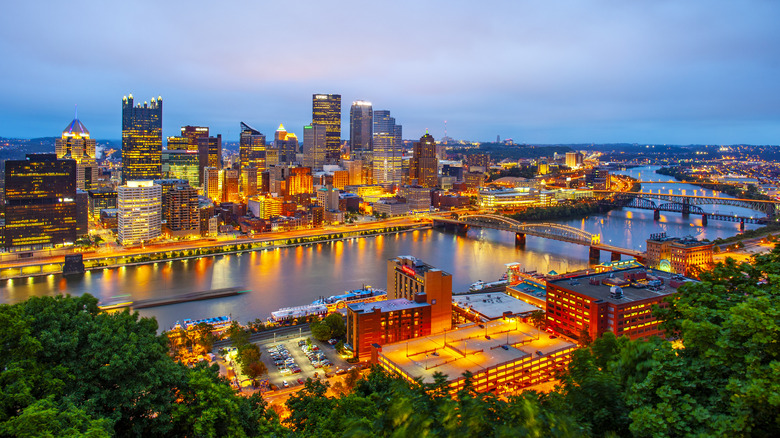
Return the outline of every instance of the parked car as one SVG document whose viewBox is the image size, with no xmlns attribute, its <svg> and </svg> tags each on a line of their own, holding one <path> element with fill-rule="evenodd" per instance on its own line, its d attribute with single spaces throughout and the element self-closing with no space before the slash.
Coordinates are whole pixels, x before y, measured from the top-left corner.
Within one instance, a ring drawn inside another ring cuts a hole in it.
<svg viewBox="0 0 780 438">
<path fill-rule="evenodd" d="M 283 386 L 284 388 L 288 388 L 290 385 L 285 379 L 283 382 Z"/>
<path fill-rule="evenodd" d="M 305 382 L 302 378 L 298 378 L 297 381 L 298 383 L 302 385 L 306 383 Z"/>
</svg>

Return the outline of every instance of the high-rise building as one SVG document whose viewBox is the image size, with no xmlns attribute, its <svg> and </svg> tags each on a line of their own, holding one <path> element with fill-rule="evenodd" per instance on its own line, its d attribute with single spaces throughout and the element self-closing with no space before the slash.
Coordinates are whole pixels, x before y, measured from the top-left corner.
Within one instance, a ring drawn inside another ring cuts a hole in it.
<svg viewBox="0 0 780 438">
<path fill-rule="evenodd" d="M 266 161 L 266 136 L 241 121 L 240 126 L 241 129 L 239 151 L 239 167 L 242 173 L 246 169 L 251 167 L 257 169 L 255 176 L 259 175 L 267 168 Z M 249 187 L 242 187 L 242 191 L 247 192 Z M 253 185 L 256 187 L 258 186 L 256 179 Z"/>
<path fill-rule="evenodd" d="M 390 111 L 384 110 L 376 110 L 374 114 L 373 137 L 373 154 L 372 163 L 374 184 L 378 184 L 386 187 L 396 184 L 400 184 L 402 179 L 403 153 L 402 126 L 395 124 L 395 119 L 390 116 Z"/>
<path fill-rule="evenodd" d="M 5 221 L 4 244 L 9 251 L 31 250 L 71 244 L 77 239 L 77 222 L 76 181 L 77 165 L 74 159 L 58 159 L 56 154 L 28 154 L 26 160 L 6 160 L 5 165 Z"/>
<path fill-rule="evenodd" d="M 118 209 L 118 238 L 121 245 L 130 245 L 142 243 L 156 238 L 161 235 L 162 196 L 163 187 L 154 183 L 150 180 L 132 180 L 117 188 L 118 197 L 117 201 Z"/>
<path fill-rule="evenodd" d="M 565 163 L 567 167 L 572 168 L 578 168 L 582 165 L 583 161 L 583 155 L 578 152 L 574 151 L 575 152 L 566 152 L 565 157 Z"/>
<path fill-rule="evenodd" d="M 90 134 L 86 127 L 81 123 L 76 115 L 72 122 L 63 130 L 61 138 L 55 140 L 55 150 L 58 159 L 72 159 L 76 161 L 77 167 L 77 180 L 76 178 L 77 189 L 86 190 L 94 189 L 98 187 L 98 168 L 95 159 L 95 153 L 96 141 L 90 138 Z"/>
<path fill-rule="evenodd" d="M 313 185 L 313 178 L 311 172 L 311 168 L 307 167 L 298 167 L 294 168 L 290 168 L 286 186 L 287 190 L 287 195 L 292 196 L 303 194 L 310 194 L 314 192 Z"/>
<path fill-rule="evenodd" d="M 199 187 L 201 184 L 201 175 L 199 172 L 199 156 L 197 151 L 183 150 L 163 150 L 161 156 L 163 178 L 168 179 L 179 179 L 186 180 L 192 187 Z"/>
<path fill-rule="evenodd" d="M 197 137 L 198 149 L 199 171 L 199 175 L 203 175 L 203 168 L 212 167 L 218 169 L 222 169 L 222 141 L 221 134 L 218 134 L 217 137 Z"/>
<path fill-rule="evenodd" d="M 165 209 L 165 232 L 172 237 L 179 237 L 196 236 L 200 235 L 200 225 L 199 204 L 197 190 L 186 184 L 180 184 L 168 190 L 164 197 Z"/>
<path fill-rule="evenodd" d="M 371 102 L 359 100 L 352 103 L 350 114 L 350 150 L 352 155 L 369 152 L 373 151 L 373 111 Z"/>
<path fill-rule="evenodd" d="M 211 200 L 215 202 L 220 201 L 221 197 L 221 182 L 219 169 L 215 167 L 206 167 L 203 172 L 203 178 L 204 194 Z"/>
<path fill-rule="evenodd" d="M 181 128 L 181 136 L 177 137 L 167 137 L 167 143 L 166 148 L 169 150 L 185 150 L 197 152 L 198 150 L 198 138 L 205 138 L 209 137 L 209 127 L 192 126 L 188 125 Z"/>
<path fill-rule="evenodd" d="M 257 168 L 250 167 L 242 170 L 240 175 L 241 181 L 242 196 L 246 198 L 252 197 L 258 194 L 258 180 L 259 176 Z"/>
<path fill-rule="evenodd" d="M 142 105 L 133 106 L 133 99 L 132 94 L 127 97 L 123 97 L 122 108 L 122 178 L 124 182 L 134 180 L 151 180 L 161 178 L 162 123 L 162 97 L 151 98 L 151 105 L 146 102 Z"/>
<path fill-rule="evenodd" d="M 338 163 L 340 156 L 341 134 L 341 95 L 337 94 L 313 94 L 312 125 L 321 125 L 325 127 L 326 133 L 326 147 L 325 158 L 328 163 Z"/>
<path fill-rule="evenodd" d="M 304 126 L 304 145 L 303 143 L 304 166 L 309 167 L 313 170 L 321 170 L 326 161 L 327 133 L 326 126 L 313 124 Z"/>
<path fill-rule="evenodd" d="M 240 202 L 239 189 L 239 181 L 240 183 L 239 171 L 234 169 L 222 169 L 222 202 Z"/>
<path fill-rule="evenodd" d="M 410 256 L 400 256 L 393 259 L 388 260 L 387 283 L 388 300 L 403 298 L 417 302 L 423 301 L 431 305 L 431 333 L 437 333 L 452 329 L 452 275 Z M 424 300 L 417 296 L 425 294 Z"/>
<path fill-rule="evenodd" d="M 435 188 L 438 183 L 438 160 L 436 154 L 436 144 L 434 139 L 430 134 L 426 133 L 419 141 L 414 143 L 413 155 L 410 167 L 410 179 L 415 180 L 420 187 Z"/>
<path fill-rule="evenodd" d="M 299 145 L 297 136 L 293 133 L 287 132 L 283 125 L 281 123 L 275 134 L 274 146 L 277 151 L 278 155 L 277 163 L 291 164 L 296 161 L 296 154 L 298 153 Z"/>
</svg>

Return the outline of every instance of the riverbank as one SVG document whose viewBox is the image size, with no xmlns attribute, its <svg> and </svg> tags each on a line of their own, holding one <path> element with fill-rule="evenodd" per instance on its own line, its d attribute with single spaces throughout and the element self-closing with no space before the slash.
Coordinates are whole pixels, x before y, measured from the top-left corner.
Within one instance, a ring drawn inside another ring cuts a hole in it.
<svg viewBox="0 0 780 438">
<path fill-rule="evenodd" d="M 315 235 L 291 235 L 274 239 L 270 237 L 260 242 L 251 240 L 229 243 L 223 242 L 210 245 L 198 241 L 197 246 L 158 251 L 151 250 L 140 254 L 135 251 L 129 254 L 99 255 L 84 258 L 85 271 L 108 269 L 126 266 L 136 266 L 161 262 L 190 260 L 206 257 L 272 250 L 378 236 L 402 233 L 410 231 L 430 229 L 431 225 L 427 223 L 420 224 L 387 226 L 373 229 L 353 230 L 340 230 L 329 232 L 321 232 Z M 0 280 L 9 280 L 58 274 L 62 273 L 64 259 L 55 261 L 22 263 L 11 266 L 0 268 Z"/>
</svg>

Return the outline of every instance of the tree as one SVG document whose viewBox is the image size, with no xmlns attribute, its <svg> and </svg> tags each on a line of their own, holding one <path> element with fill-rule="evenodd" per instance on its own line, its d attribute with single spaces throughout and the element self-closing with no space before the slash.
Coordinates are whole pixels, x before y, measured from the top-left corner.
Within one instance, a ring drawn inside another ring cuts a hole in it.
<svg viewBox="0 0 780 438">
<path fill-rule="evenodd" d="M 543 329 L 546 323 L 546 319 L 545 312 L 541 310 L 533 311 L 529 316 L 529 320 L 530 319 L 533 326 L 539 329 Z"/>
<path fill-rule="evenodd" d="M 320 321 L 315 321 L 310 323 L 310 327 L 313 337 L 318 340 L 322 341 L 326 341 L 331 339 L 332 330 L 329 325 Z"/>
<path fill-rule="evenodd" d="M 323 319 L 322 323 L 326 324 L 330 329 L 331 333 L 330 337 L 335 338 L 340 338 L 346 334 L 346 325 L 344 319 L 341 314 L 337 313 L 332 313 Z"/>
<path fill-rule="evenodd" d="M 231 341 L 231 345 L 237 349 L 249 343 L 249 333 L 245 330 L 234 320 L 226 331 L 227 335 Z"/>
</svg>

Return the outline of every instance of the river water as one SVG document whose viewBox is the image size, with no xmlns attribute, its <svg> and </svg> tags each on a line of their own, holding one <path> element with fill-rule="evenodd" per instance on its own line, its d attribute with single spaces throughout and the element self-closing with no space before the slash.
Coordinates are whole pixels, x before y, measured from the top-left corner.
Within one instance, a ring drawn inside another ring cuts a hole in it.
<svg viewBox="0 0 780 438">
<path fill-rule="evenodd" d="M 169 262 L 88 272 L 82 277 L 65 277 L 58 275 L 0 282 L 0 303 L 20 302 L 30 296 L 91 293 L 103 301 L 127 293 L 135 300 L 176 295 L 196 291 L 238 286 L 252 291 L 243 295 L 139 310 L 140 315 L 156 317 L 161 329 L 167 329 L 180 319 L 229 315 L 242 322 L 268 318 L 270 312 L 282 307 L 307 304 L 320 296 L 329 296 L 366 285 L 386 288 L 387 260 L 399 255 L 412 255 L 452 274 L 454 291 L 465 291 L 475 280 L 494 281 L 504 272 L 506 263 L 519 262 L 527 270 L 564 272 L 588 268 L 588 247 L 528 236 L 525 250 L 515 249 L 513 233 L 473 228 L 464 236 L 437 230 L 426 230 L 300 247 L 204 258 L 196 260 Z M 700 216 L 666 213 L 656 222 L 650 210 L 625 209 L 577 220 L 557 221 L 593 233 L 601 233 L 603 242 L 623 247 L 644 250 L 645 241 L 651 233 L 665 232 L 670 236 L 693 236 L 699 239 L 712 239 L 734 235 L 739 231 L 737 223 L 710 220 L 708 226 L 702 228 Z M 641 167 L 618 173 L 660 183 L 643 184 L 643 191 L 713 196 L 713 192 L 683 184 L 663 184 L 673 179 L 654 173 L 655 167 Z M 729 214 L 758 214 L 749 210 L 722 206 L 702 206 L 706 210 Z M 608 260 L 610 254 L 602 253 L 602 260 Z"/>
</svg>

